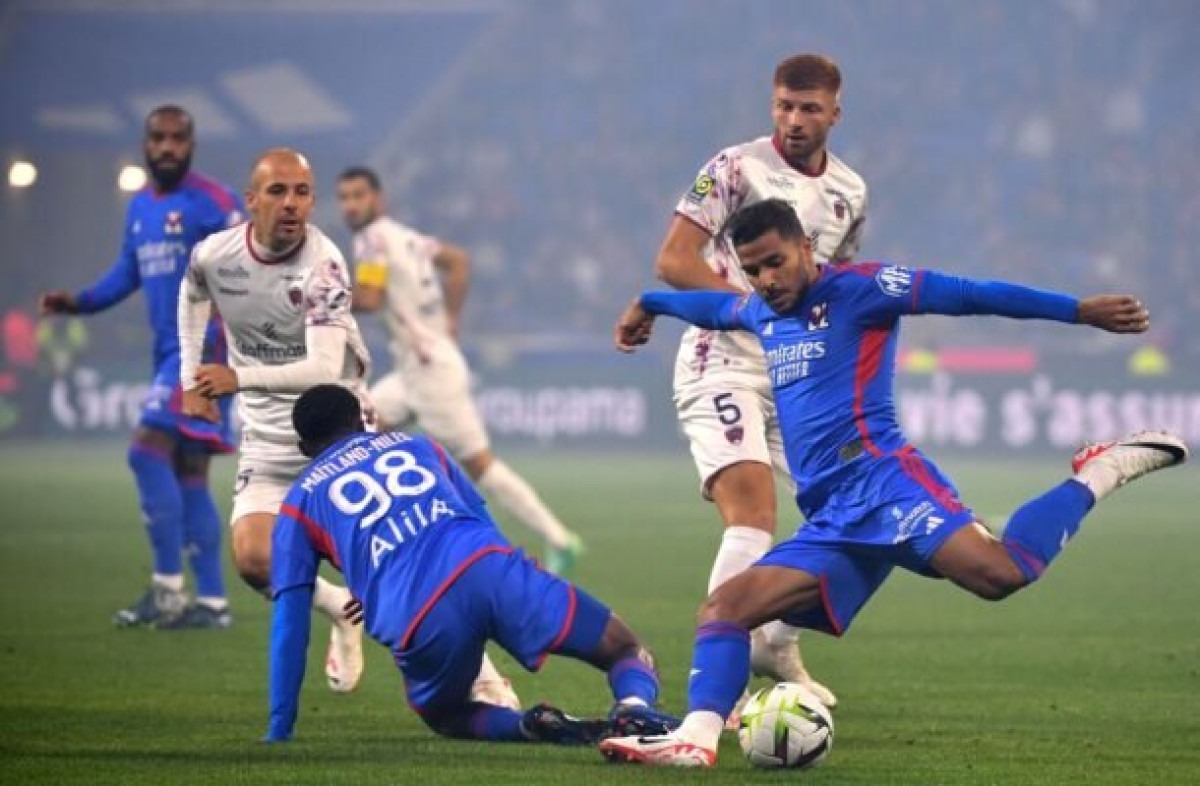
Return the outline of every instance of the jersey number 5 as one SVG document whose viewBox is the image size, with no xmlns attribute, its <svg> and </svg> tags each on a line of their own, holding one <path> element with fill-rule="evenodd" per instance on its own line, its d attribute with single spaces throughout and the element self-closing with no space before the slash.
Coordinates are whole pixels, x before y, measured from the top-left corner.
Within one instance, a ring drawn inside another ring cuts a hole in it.
<svg viewBox="0 0 1200 786">
<path fill-rule="evenodd" d="M 741 418 L 742 413 L 740 409 L 732 400 L 733 393 L 727 392 L 713 397 L 713 403 L 721 423 L 728 426 L 737 423 Z"/>
<path fill-rule="evenodd" d="M 418 496 L 436 485 L 436 476 L 417 462 L 413 454 L 402 450 L 393 450 L 381 454 L 373 464 L 374 472 L 383 479 L 382 484 L 377 477 L 360 470 L 353 471 L 339 477 L 329 485 L 329 499 L 339 511 L 348 516 L 361 515 L 374 505 L 373 510 L 361 520 L 359 526 L 363 529 L 369 528 L 386 515 L 396 497 Z M 404 482 L 405 477 L 413 483 Z"/>
</svg>

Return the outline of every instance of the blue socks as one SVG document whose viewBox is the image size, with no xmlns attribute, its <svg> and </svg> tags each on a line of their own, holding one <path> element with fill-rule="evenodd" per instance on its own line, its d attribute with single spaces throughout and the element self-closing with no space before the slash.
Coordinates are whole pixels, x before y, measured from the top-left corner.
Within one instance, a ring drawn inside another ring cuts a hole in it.
<svg viewBox="0 0 1200 786">
<path fill-rule="evenodd" d="M 139 499 L 146 524 L 154 557 L 154 573 L 163 576 L 178 576 L 182 574 L 183 518 L 183 500 L 174 471 L 172 456 L 152 446 L 136 442 L 130 448 L 127 455 L 128 463 L 135 476 Z"/>
<path fill-rule="evenodd" d="M 743 692 L 750 676 L 750 637 L 748 631 L 730 623 L 717 621 L 704 624 L 697 628 L 689 688 L 689 712 L 708 711 L 716 713 L 725 719 L 729 716 Z"/>
<path fill-rule="evenodd" d="M 655 706 L 659 692 L 659 681 L 653 669 L 640 658 L 633 656 L 621 660 L 614 664 L 608 672 L 607 677 L 614 698 L 617 702 L 631 698 L 641 699 L 649 707 Z"/>
<path fill-rule="evenodd" d="M 201 476 L 181 478 L 179 482 L 181 488 L 184 511 L 184 528 L 190 565 L 195 577 L 197 597 L 201 599 L 216 599 L 226 597 L 222 572 L 221 535 L 222 521 L 214 500 L 208 488 L 207 479 Z"/>
<path fill-rule="evenodd" d="M 1028 502 L 1015 512 L 1008 523 L 1001 541 L 1029 583 L 1038 579 L 1079 528 L 1083 519 L 1095 503 L 1094 495 L 1085 485 L 1073 479 L 1068 480 L 1039 497 Z"/>
<path fill-rule="evenodd" d="M 454 738 L 506 742 L 527 741 L 521 730 L 522 713 L 511 709 L 480 703 L 469 703 L 458 709 L 427 714 L 422 714 L 422 718 L 433 730 L 442 735 Z"/>
</svg>

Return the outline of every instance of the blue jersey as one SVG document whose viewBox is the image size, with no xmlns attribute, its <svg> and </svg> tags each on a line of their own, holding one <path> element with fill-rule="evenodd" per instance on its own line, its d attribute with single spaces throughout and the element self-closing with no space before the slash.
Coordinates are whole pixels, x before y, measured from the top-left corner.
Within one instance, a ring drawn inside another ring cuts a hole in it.
<svg viewBox="0 0 1200 786">
<path fill-rule="evenodd" d="M 488 515 L 484 502 L 459 467 L 435 443 L 424 437 L 397 433 L 359 434 L 346 438 L 325 451 L 297 479 L 281 507 L 273 535 L 272 588 L 276 597 L 294 588 L 311 586 L 316 579 L 319 560 L 325 557 L 343 573 L 348 589 L 364 606 L 366 631 L 376 640 L 394 650 L 401 648 L 423 615 L 462 571 L 484 554 L 511 548 Z"/>
<path fill-rule="evenodd" d="M 149 187 L 136 194 L 128 206 L 120 256 L 97 283 L 78 294 L 76 299 L 81 313 L 94 313 L 111 307 L 139 289 L 144 292 L 150 327 L 154 335 L 153 360 L 156 377 L 179 376 L 179 345 L 177 323 L 177 306 L 180 287 L 193 247 L 207 236 L 241 221 L 241 203 L 234 191 L 216 181 L 196 173 L 189 173 L 175 190 L 161 194 Z M 210 347 L 219 344 L 217 337 L 210 332 Z"/>
<path fill-rule="evenodd" d="M 777 314 L 760 296 L 702 292 L 646 293 L 641 302 L 649 313 L 669 314 L 706 328 L 755 332 L 765 353 L 790 471 L 798 487 L 797 500 L 806 516 L 824 504 L 831 491 L 859 468 L 859 456 L 892 456 L 907 445 L 897 420 L 892 389 L 900 316 L 923 313 L 952 315 L 985 314 L 1075 322 L 1079 304 L 1074 298 L 998 282 L 980 282 L 934 272 L 880 264 L 863 263 L 843 266 L 818 266 L 818 276 L 791 311 Z"/>
</svg>

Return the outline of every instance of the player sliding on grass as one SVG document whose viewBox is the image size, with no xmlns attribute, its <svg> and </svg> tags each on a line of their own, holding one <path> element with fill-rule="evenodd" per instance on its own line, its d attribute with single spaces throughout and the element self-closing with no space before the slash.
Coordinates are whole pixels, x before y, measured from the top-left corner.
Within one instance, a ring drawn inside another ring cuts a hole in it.
<svg viewBox="0 0 1200 786">
<path fill-rule="evenodd" d="M 707 329 L 753 331 L 765 349 L 790 467 L 798 489 L 796 500 L 808 523 L 789 540 L 779 543 L 752 567 L 718 587 L 700 608 L 689 691 L 689 712 L 679 730 L 664 736 L 613 738 L 600 745 L 609 759 L 658 765 L 713 766 L 721 727 L 747 683 L 750 667 L 749 630 L 777 618 L 840 636 L 896 565 L 929 577 L 943 577 L 984 599 L 1000 600 L 1038 579 L 1079 528 L 1092 506 L 1127 482 L 1186 460 L 1188 450 L 1179 438 L 1155 431 L 1081 449 L 1073 459 L 1074 476 L 1016 510 L 999 540 L 980 525 L 942 473 L 906 440 L 896 422 L 892 386 L 899 317 L 912 314 L 991 315 L 1084 324 L 1115 333 L 1142 333 L 1149 327 L 1149 313 L 1130 296 L 1098 296 L 1082 300 L 1004 283 L 972 281 L 939 273 L 878 264 L 837 267 L 815 264 L 798 218 L 785 202 L 772 199 L 745 208 L 731 218 L 727 231 L 755 293 L 747 296 L 715 292 L 645 293 L 622 315 L 614 336 L 619 350 L 630 351 L 649 340 L 654 316 L 666 313 Z"/>
<path fill-rule="evenodd" d="M 399 433 L 365 434 L 358 399 L 342 386 L 320 384 L 298 399 L 292 415 L 302 452 L 314 460 L 296 481 L 283 502 L 272 539 L 272 587 L 275 601 L 270 650 L 270 720 L 268 742 L 291 738 L 306 659 L 313 591 L 320 557 L 340 568 L 353 595 L 361 601 L 367 633 L 392 651 L 405 680 L 409 704 L 441 735 L 484 740 L 590 744 L 610 732 L 663 734 L 679 722 L 652 709 L 660 688 L 650 657 L 629 627 L 596 599 L 539 567 L 505 540 L 463 470 L 431 439 Z M 495 640 L 527 669 L 537 670 L 550 653 L 579 658 L 606 672 L 616 703 L 607 720 L 581 721 L 545 704 L 521 711 L 471 699 L 472 689 L 487 640 Z"/>
</svg>

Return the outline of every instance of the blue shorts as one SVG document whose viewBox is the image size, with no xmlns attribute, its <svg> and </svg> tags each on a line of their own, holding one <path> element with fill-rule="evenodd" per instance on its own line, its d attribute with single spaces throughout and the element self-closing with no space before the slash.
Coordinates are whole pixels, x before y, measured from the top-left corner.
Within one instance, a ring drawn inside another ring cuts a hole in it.
<svg viewBox="0 0 1200 786">
<path fill-rule="evenodd" d="M 609 608 L 562 579 L 543 570 L 521 551 L 496 550 L 481 557 L 460 574 L 419 619 L 395 659 L 405 679 L 409 706 L 427 718 L 462 708 L 468 701 L 471 686 L 477 677 L 486 642 L 493 639 L 529 671 L 537 671 L 551 652 L 583 658 L 596 651 L 611 615 Z"/>
<path fill-rule="evenodd" d="M 142 404 L 139 426 L 167 432 L 178 436 L 185 441 L 185 448 L 193 448 L 210 453 L 232 453 L 236 447 L 231 413 L 233 396 L 219 398 L 218 404 L 221 414 L 221 424 L 214 424 L 206 420 L 185 416 L 182 412 L 182 391 L 179 381 L 178 370 L 168 368 L 159 372 L 153 381 Z"/>
<path fill-rule="evenodd" d="M 791 624 L 841 635 L 896 565 L 925 576 L 940 577 L 929 565 L 934 555 L 953 534 L 976 520 L 973 512 L 960 503 L 956 489 L 932 462 L 910 447 L 895 454 L 867 460 L 860 474 L 838 487 L 792 538 L 778 544 L 755 564 L 801 570 L 820 579 L 820 606 L 784 617 Z"/>
</svg>

